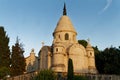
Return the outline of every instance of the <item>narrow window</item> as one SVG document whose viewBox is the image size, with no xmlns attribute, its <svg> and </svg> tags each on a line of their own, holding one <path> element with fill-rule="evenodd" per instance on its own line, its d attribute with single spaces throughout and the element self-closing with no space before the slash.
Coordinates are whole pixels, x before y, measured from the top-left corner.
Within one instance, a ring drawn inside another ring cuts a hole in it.
<svg viewBox="0 0 120 80">
<path fill-rule="evenodd" d="M 58 48 L 56 48 L 56 52 L 58 52 Z"/>
<path fill-rule="evenodd" d="M 73 40 L 75 40 L 75 35 L 73 35 Z"/>
<path fill-rule="evenodd" d="M 92 56 L 92 53 L 90 51 L 90 56 Z"/>
<path fill-rule="evenodd" d="M 67 32 L 65 35 L 65 40 L 69 40 L 69 36 Z"/>
<path fill-rule="evenodd" d="M 60 34 L 59 37 L 60 39 Z"/>
</svg>

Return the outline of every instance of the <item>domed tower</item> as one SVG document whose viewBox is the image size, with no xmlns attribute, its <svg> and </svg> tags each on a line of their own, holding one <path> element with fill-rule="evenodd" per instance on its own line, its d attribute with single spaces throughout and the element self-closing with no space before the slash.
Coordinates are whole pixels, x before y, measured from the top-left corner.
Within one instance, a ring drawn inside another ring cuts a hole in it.
<svg viewBox="0 0 120 80">
<path fill-rule="evenodd" d="M 86 50 L 88 57 L 88 71 L 89 73 L 93 73 L 93 74 L 97 72 L 96 70 L 95 63 L 95 62 L 94 49 L 92 47 L 90 43 L 90 40 L 88 38 L 88 45 L 86 46 Z"/>
<path fill-rule="evenodd" d="M 53 44 L 58 43 L 56 42 L 62 43 L 66 43 L 64 44 L 69 43 L 73 43 L 77 42 L 76 38 L 77 32 L 75 30 L 71 21 L 67 15 L 66 8 L 66 7 L 64 3 L 63 15 L 58 22 L 56 27 L 53 33 L 54 41 L 53 39 Z"/>
<path fill-rule="evenodd" d="M 64 3 L 63 14 L 59 21 L 58 22 L 56 27 L 53 33 L 54 40 L 53 41 L 53 56 L 52 69 L 56 72 L 65 72 L 67 71 L 66 67 L 67 69 L 67 64 L 68 58 L 66 48 L 67 50 L 68 46 L 73 45 L 71 44 L 77 43 L 76 37 L 77 33 L 74 28 L 72 23 L 67 15 L 66 9 L 66 5 Z"/>
</svg>

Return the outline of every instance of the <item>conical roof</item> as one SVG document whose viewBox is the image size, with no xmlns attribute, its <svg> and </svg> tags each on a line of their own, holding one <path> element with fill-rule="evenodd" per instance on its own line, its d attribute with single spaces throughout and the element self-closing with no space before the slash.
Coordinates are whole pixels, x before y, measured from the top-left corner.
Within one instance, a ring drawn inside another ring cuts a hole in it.
<svg viewBox="0 0 120 80">
<path fill-rule="evenodd" d="M 63 15 L 58 22 L 56 27 L 54 31 L 54 33 L 64 31 L 73 32 L 77 34 L 76 30 L 75 30 L 73 25 L 71 21 L 68 16 L 64 15 Z"/>
</svg>

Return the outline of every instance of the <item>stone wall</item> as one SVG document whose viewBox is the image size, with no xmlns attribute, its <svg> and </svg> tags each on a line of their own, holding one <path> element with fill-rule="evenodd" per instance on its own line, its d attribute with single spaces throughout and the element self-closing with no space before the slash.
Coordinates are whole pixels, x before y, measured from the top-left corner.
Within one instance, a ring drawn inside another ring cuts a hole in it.
<svg viewBox="0 0 120 80">
<path fill-rule="evenodd" d="M 88 80 L 120 80 L 120 75 L 96 75 L 90 74 L 86 74 L 81 76 L 86 76 Z M 29 80 L 33 78 L 37 73 L 35 72 L 33 73 L 31 73 L 18 76 L 9 78 L 6 80 Z M 66 80 L 66 78 L 61 78 L 60 76 L 60 79 L 57 78 L 56 80 Z"/>
<path fill-rule="evenodd" d="M 117 75 L 87 75 L 88 80 L 120 80 L 120 74 L 119 76 Z"/>
<path fill-rule="evenodd" d="M 38 72 L 32 72 L 34 73 L 23 74 L 23 75 L 12 77 L 6 79 L 8 80 L 32 80 L 33 78 L 37 73 Z"/>
<path fill-rule="evenodd" d="M 34 48 L 33 50 L 32 48 L 30 55 L 30 57 L 29 55 L 26 59 L 25 57 L 26 61 L 26 72 L 29 73 L 27 72 L 32 72 L 38 70 L 38 57 L 35 56 Z"/>
</svg>

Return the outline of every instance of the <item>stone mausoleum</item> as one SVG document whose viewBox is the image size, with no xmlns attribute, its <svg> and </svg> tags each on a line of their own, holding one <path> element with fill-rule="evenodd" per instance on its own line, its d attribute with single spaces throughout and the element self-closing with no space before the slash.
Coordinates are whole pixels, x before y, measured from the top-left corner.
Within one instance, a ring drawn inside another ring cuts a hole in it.
<svg viewBox="0 0 120 80">
<path fill-rule="evenodd" d="M 94 51 L 89 41 L 88 40 L 88 44 L 86 48 L 80 44 L 79 45 L 77 38 L 76 40 L 77 33 L 70 19 L 67 15 L 66 8 L 66 7 L 64 4 L 63 14 L 59 20 L 53 33 L 53 38 L 54 36 L 53 42 L 51 46 L 43 46 L 40 51 L 38 55 L 39 55 L 37 59 L 36 57 L 37 62 L 33 61 L 35 62 L 34 65 L 37 65 L 37 69 L 35 70 L 51 69 L 56 72 L 59 73 L 67 73 L 68 67 L 68 59 L 71 58 L 73 62 L 74 72 L 74 73 L 79 74 L 91 73 L 96 74 L 97 72 L 95 65 L 95 62 Z M 28 59 L 28 62 L 26 61 L 27 64 L 29 61 Z M 27 65 L 26 68 L 27 70 Z"/>
</svg>

